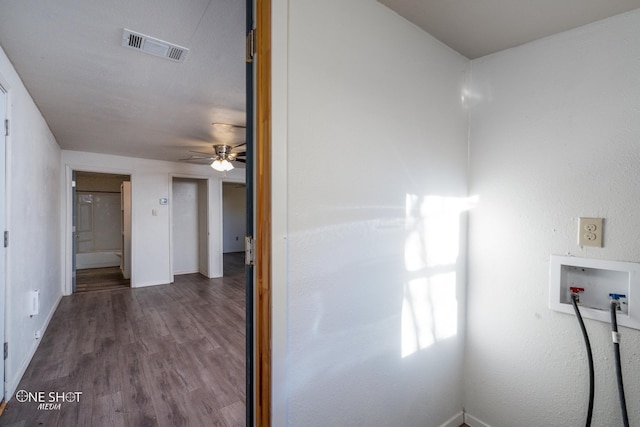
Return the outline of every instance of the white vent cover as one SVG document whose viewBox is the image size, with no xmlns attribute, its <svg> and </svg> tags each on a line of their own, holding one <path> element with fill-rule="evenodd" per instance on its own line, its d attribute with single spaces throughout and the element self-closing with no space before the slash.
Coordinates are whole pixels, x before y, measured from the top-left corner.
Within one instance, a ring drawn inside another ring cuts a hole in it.
<svg viewBox="0 0 640 427">
<path fill-rule="evenodd" d="M 124 29 L 122 40 L 122 46 L 142 51 L 143 52 L 157 56 L 162 57 L 175 62 L 182 62 L 190 49 L 173 44 L 126 29 Z"/>
</svg>

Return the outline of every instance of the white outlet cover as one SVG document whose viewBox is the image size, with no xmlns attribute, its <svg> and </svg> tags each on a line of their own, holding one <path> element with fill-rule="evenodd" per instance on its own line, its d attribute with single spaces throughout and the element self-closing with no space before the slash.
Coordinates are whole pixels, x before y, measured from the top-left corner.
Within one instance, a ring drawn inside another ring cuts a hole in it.
<svg viewBox="0 0 640 427">
<path fill-rule="evenodd" d="M 578 236 L 578 244 L 581 246 L 586 246 L 603 247 L 603 218 L 579 217 Z"/>
</svg>

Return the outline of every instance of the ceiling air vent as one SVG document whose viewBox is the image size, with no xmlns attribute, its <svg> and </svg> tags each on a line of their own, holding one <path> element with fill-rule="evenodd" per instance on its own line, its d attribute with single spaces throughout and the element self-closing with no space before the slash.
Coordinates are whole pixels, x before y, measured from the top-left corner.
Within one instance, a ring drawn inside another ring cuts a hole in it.
<svg viewBox="0 0 640 427">
<path fill-rule="evenodd" d="M 124 29 L 122 40 L 122 45 L 129 48 L 139 50 L 146 53 L 165 58 L 175 62 L 182 62 L 189 50 L 189 49 L 173 44 L 126 29 Z"/>
</svg>

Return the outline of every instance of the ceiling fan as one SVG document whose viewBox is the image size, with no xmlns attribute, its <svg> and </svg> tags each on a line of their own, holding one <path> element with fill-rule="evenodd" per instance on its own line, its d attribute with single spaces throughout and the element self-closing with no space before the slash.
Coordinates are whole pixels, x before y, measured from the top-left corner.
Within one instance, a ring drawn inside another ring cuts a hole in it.
<svg viewBox="0 0 640 427">
<path fill-rule="evenodd" d="M 246 163 L 246 150 L 234 151 L 240 147 L 245 146 L 246 142 L 235 146 L 231 146 L 226 144 L 214 144 L 213 147 L 216 153 L 206 153 L 195 151 L 190 151 L 197 154 L 185 159 L 179 159 L 182 161 L 204 164 L 209 163 L 213 169 L 220 171 L 228 171 L 234 168 L 232 162 L 237 162 Z"/>
<path fill-rule="evenodd" d="M 245 146 L 246 142 L 235 146 L 228 143 L 239 138 L 238 130 L 242 129 L 243 133 L 246 126 L 214 122 L 212 124 L 214 131 L 213 135 L 215 139 L 225 141 L 225 143 L 213 145 L 215 153 L 206 153 L 195 151 L 190 151 L 199 155 L 195 156 L 193 155 L 188 158 L 179 160 L 184 161 L 198 163 L 202 164 L 210 162 L 212 168 L 219 171 L 228 171 L 234 168 L 232 162 L 236 162 L 246 163 L 246 150 L 234 151 L 240 147 Z"/>
</svg>

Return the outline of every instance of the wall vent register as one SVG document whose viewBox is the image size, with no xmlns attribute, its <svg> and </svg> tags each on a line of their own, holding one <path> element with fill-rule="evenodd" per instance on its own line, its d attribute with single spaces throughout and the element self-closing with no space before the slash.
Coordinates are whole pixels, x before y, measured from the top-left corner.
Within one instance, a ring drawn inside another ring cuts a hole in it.
<svg viewBox="0 0 640 427">
<path fill-rule="evenodd" d="M 122 40 L 122 46 L 140 51 L 176 62 L 183 62 L 189 50 L 187 48 L 170 43 L 126 29 L 124 29 Z"/>
</svg>

